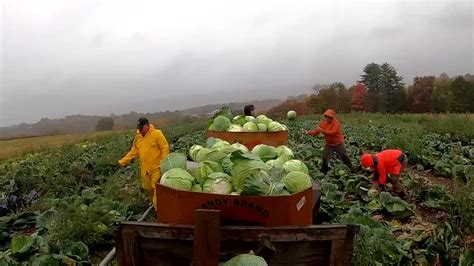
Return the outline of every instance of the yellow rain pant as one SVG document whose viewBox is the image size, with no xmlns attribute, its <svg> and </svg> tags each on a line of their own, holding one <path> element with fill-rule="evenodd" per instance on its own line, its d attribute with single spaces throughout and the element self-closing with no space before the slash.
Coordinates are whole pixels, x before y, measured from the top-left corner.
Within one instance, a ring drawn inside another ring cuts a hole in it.
<svg viewBox="0 0 474 266">
<path fill-rule="evenodd" d="M 155 191 L 156 183 L 158 183 L 160 179 L 161 175 L 161 173 L 160 168 L 156 168 L 158 169 L 150 170 L 145 172 L 145 175 L 142 175 L 141 180 L 142 185 L 143 189 L 147 191 L 149 195 L 151 202 L 153 202 L 153 205 L 156 211 L 156 202 Z"/>
</svg>

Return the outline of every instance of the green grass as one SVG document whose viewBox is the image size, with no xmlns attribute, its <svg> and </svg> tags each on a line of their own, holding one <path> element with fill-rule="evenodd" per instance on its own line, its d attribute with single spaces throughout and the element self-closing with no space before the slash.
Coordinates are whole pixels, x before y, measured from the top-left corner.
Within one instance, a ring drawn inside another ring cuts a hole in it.
<svg viewBox="0 0 474 266">
<path fill-rule="evenodd" d="M 49 148 L 60 147 L 65 145 L 77 143 L 82 142 L 88 140 L 92 140 L 105 137 L 114 134 L 119 134 L 124 132 L 122 131 L 102 131 L 100 132 L 93 132 L 77 134 L 57 135 L 45 136 L 22 138 L 6 140 L 0 140 L 0 162 L 10 158 L 20 156 L 26 153 L 33 152 L 41 151 L 45 150 Z"/>
</svg>

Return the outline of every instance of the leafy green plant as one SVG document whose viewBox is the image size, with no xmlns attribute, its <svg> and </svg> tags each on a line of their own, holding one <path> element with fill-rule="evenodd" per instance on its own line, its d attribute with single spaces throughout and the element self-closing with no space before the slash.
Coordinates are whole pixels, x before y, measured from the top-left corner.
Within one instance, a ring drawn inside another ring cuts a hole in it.
<svg viewBox="0 0 474 266">
<path fill-rule="evenodd" d="M 432 260 L 440 260 L 443 265 L 448 265 L 458 257 L 461 248 L 460 237 L 456 229 L 452 227 L 450 223 L 446 222 L 443 224 L 441 224 L 434 229 L 433 235 L 428 241 L 427 248 L 428 254 Z"/>
<path fill-rule="evenodd" d="M 384 209 L 391 213 L 393 216 L 399 219 L 404 219 L 409 217 L 413 214 L 415 207 L 413 204 L 409 204 L 403 200 L 398 197 L 393 197 L 390 193 L 386 192 L 382 192 L 379 198 L 380 202 Z"/>
</svg>

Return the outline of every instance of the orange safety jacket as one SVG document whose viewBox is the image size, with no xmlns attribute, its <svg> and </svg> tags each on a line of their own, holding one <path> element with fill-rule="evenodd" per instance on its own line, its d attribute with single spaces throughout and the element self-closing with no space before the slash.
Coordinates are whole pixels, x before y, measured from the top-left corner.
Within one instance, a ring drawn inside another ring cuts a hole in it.
<svg viewBox="0 0 474 266">
<path fill-rule="evenodd" d="M 387 178 L 387 174 L 399 175 L 402 169 L 402 163 L 405 157 L 402 151 L 393 149 L 391 150 L 385 150 L 381 152 L 374 155 L 374 160 L 372 168 L 375 172 L 375 178 L 379 184 L 385 185 Z"/>
<path fill-rule="evenodd" d="M 323 130 L 318 130 L 316 127 L 314 130 L 308 131 L 308 134 L 314 136 L 314 135 L 318 135 L 320 133 L 324 134 L 325 138 L 325 143 L 328 145 L 332 146 L 336 146 L 343 143 L 344 141 L 344 136 L 341 131 L 341 126 L 339 121 L 335 118 L 333 118 L 333 119 L 330 123 L 326 120 L 322 120 L 319 125 L 319 127 Z"/>
</svg>

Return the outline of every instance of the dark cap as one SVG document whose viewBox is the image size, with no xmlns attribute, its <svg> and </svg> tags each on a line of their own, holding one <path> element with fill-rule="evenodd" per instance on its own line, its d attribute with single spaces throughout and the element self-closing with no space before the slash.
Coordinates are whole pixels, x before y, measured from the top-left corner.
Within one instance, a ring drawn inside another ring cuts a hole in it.
<svg viewBox="0 0 474 266">
<path fill-rule="evenodd" d="M 149 124 L 149 123 L 148 119 L 147 119 L 143 117 L 142 117 L 138 119 L 137 128 L 138 129 L 144 128 L 142 127 Z"/>
</svg>

